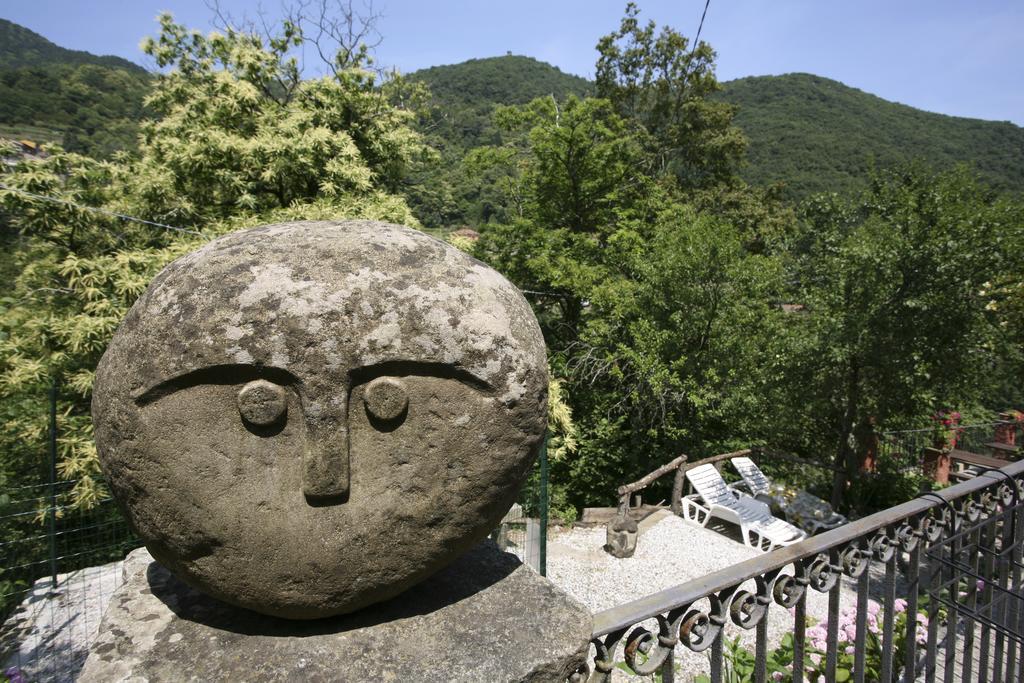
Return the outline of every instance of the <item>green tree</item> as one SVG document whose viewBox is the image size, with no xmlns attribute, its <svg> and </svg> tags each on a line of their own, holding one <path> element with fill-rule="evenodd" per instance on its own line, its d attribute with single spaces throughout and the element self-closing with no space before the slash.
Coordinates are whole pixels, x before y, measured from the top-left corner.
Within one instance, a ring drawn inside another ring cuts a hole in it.
<svg viewBox="0 0 1024 683">
<path fill-rule="evenodd" d="M 165 14 L 158 39 L 146 41 L 143 48 L 170 71 L 157 77 L 147 104 L 155 117 L 144 125 L 137 156 L 102 162 L 53 148 L 47 159 L 26 161 L 2 171 L 0 195 L 7 224 L 5 238 L 13 249 L 14 280 L 0 302 L 0 388 L 6 405 L 0 447 L 8 457 L 0 466 L 15 476 L 38 461 L 45 417 L 43 390 L 52 378 L 62 378 L 69 403 L 62 421 L 60 474 L 79 481 L 73 493 L 76 502 L 89 505 L 99 494 L 89 409 L 93 369 L 121 318 L 152 277 L 172 259 L 225 232 L 257 224 L 289 219 L 362 217 L 416 224 L 404 200 L 394 192 L 407 168 L 428 150 L 410 126 L 412 114 L 391 104 L 386 85 L 379 84 L 364 62 L 365 52 L 348 53 L 331 76 L 304 82 L 288 52 L 304 40 L 299 26 L 286 23 L 281 34 L 270 39 L 236 31 L 205 36 L 185 29 Z M 79 205 L 136 216 L 173 228 L 127 221 L 83 209 Z M 48 202 L 33 195 L 51 196 L 67 203 Z"/>
<path fill-rule="evenodd" d="M 653 187 L 643 172 L 643 152 L 623 121 L 604 100 L 570 98 L 561 106 L 551 98 L 541 98 L 522 108 L 499 108 L 495 116 L 504 130 L 516 133 L 505 147 L 476 149 L 470 158 L 483 173 L 488 167 L 501 176 L 509 223 L 490 227 L 481 243 L 479 252 L 526 289 L 546 289 L 556 294 L 551 299 L 558 311 L 558 322 L 550 332 L 567 341 L 575 340 L 584 306 L 596 286 L 617 282 L 621 274 L 606 248 L 622 229 L 628 230 L 644 215 L 653 216 L 642 204 Z"/>
<path fill-rule="evenodd" d="M 713 73 L 714 54 L 705 43 L 690 51 L 687 40 L 674 30 L 639 26 L 636 7 L 630 4 L 619 31 L 601 39 L 596 98 L 540 98 L 524 106 L 498 108 L 493 119 L 503 142 L 471 151 L 466 160 L 475 177 L 497 179 L 497 222 L 486 226 L 476 252 L 531 294 L 548 343 L 555 373 L 566 378 L 564 389 L 578 429 L 578 450 L 553 465 L 554 481 L 569 482 L 571 504 L 607 503 L 616 486 L 685 451 L 694 456 L 764 438 L 772 414 L 765 389 L 782 373 L 782 313 L 776 305 L 784 289 L 782 261 L 776 254 L 790 234 L 793 217 L 772 191 L 749 189 L 734 176 L 745 142 L 731 123 L 732 108 L 707 99 L 718 88 Z"/>
<path fill-rule="evenodd" d="M 1006 347 L 999 339 L 998 319 L 989 306 L 991 282 L 1010 272 L 1010 235 L 1021 233 L 1021 208 L 994 197 L 963 170 L 936 174 L 914 166 L 877 173 L 862 196 L 847 201 L 835 196 L 820 196 L 804 205 L 804 228 L 795 249 L 798 300 L 806 307 L 806 314 L 795 316 L 790 329 L 790 394 L 779 402 L 790 410 L 787 419 L 793 427 L 817 440 L 818 453 L 831 453 L 837 470 L 832 497 L 837 501 L 857 467 L 853 445 L 855 428 L 872 416 L 888 428 L 913 427 L 936 408 L 984 406 L 991 398 L 994 366 Z"/>
<path fill-rule="evenodd" d="M 517 211 L 509 223 L 489 226 L 477 246 L 477 253 L 531 293 L 549 345 L 554 372 L 566 378 L 565 390 L 579 433 L 579 448 L 552 465 L 555 482 L 571 482 L 568 501 L 576 506 L 607 500 L 616 487 L 659 460 L 674 457 L 682 448 L 694 454 L 749 437 L 765 405 L 759 388 L 771 343 L 781 313 L 769 303 L 782 286 L 782 270 L 775 256 L 751 254 L 740 228 L 682 203 L 652 175 L 639 133 L 604 100 L 571 98 L 561 104 L 545 97 L 522 108 L 500 109 L 496 118 L 505 130 L 526 132 L 511 136 L 504 147 L 477 150 L 475 160 L 501 166 Z"/>
<path fill-rule="evenodd" d="M 773 249 L 789 234 L 795 221 L 791 210 L 782 203 L 782 187 L 756 188 L 742 182 L 738 174 L 744 162 L 748 142 L 734 121 L 738 108 L 715 96 L 721 89 L 714 72 L 716 54 L 705 41 L 692 46 L 689 39 L 670 27 L 657 28 L 653 20 L 642 26 L 637 5 L 629 2 L 618 30 L 601 38 L 597 46 L 599 56 L 596 67 L 596 95 L 606 99 L 631 128 L 645 152 L 645 172 L 670 187 L 670 179 L 686 201 L 741 228 L 747 248 L 758 253 Z"/>
<path fill-rule="evenodd" d="M 297 60 L 288 53 L 303 41 L 299 26 L 285 21 L 281 35 L 270 39 L 234 31 L 206 36 L 189 31 L 164 14 L 159 39 L 145 41 L 142 48 L 162 66 L 174 69 L 159 79 L 147 103 L 157 117 L 144 127 L 140 166 L 148 183 L 141 193 L 148 202 L 147 211 L 183 221 L 228 217 L 244 211 L 263 212 L 318 201 L 330 203 L 338 198 L 396 191 L 407 169 L 428 150 L 410 127 L 412 113 L 394 107 L 376 82 L 376 74 L 359 61 L 325 78 L 301 80 Z"/>
<path fill-rule="evenodd" d="M 637 4 L 629 2 L 618 30 L 601 38 L 596 47 L 600 54 L 596 67 L 597 95 L 608 100 L 622 117 L 642 127 L 648 136 L 646 144 L 657 169 L 672 173 L 684 188 L 706 187 L 734 179 L 746 147 L 746 139 L 733 123 L 736 107 L 708 97 L 720 89 L 714 73 L 715 53 L 706 42 L 691 47 L 689 39 L 670 27 L 663 27 L 659 33 L 653 21 L 641 26 Z"/>
</svg>

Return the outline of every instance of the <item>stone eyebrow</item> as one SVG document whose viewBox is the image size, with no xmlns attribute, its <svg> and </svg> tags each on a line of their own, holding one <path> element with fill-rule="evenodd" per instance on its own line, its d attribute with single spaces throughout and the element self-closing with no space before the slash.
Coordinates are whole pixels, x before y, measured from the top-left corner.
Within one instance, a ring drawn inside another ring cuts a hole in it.
<svg viewBox="0 0 1024 683">
<path fill-rule="evenodd" d="M 265 379 L 284 386 L 293 386 L 301 384 L 300 380 L 290 372 L 281 368 L 248 364 L 220 364 L 187 371 L 140 391 L 134 398 L 136 405 L 143 406 L 162 397 L 189 387 L 205 384 L 231 385 L 258 379 Z"/>
<path fill-rule="evenodd" d="M 371 380 L 377 377 L 386 375 L 397 376 L 425 376 L 452 379 L 484 393 L 493 393 L 495 389 L 490 383 L 465 368 L 438 362 L 415 361 L 409 360 L 391 360 L 351 369 L 349 375 L 353 387 Z"/>
</svg>

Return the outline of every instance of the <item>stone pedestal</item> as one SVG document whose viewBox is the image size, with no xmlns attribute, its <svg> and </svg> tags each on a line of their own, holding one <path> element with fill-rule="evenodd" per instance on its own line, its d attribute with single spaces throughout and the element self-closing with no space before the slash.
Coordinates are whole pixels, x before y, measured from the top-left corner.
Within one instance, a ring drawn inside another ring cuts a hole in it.
<svg viewBox="0 0 1024 683">
<path fill-rule="evenodd" d="M 349 615 L 314 621 L 290 621 L 258 614 L 216 601 L 178 581 L 143 549 L 131 553 L 125 563 L 125 581 L 112 598 L 79 680 L 84 682 L 145 681 L 391 681 L 402 682 L 499 681 L 562 682 L 585 659 L 591 632 L 591 614 L 579 603 L 487 540 L 444 570 L 395 598 Z"/>
</svg>

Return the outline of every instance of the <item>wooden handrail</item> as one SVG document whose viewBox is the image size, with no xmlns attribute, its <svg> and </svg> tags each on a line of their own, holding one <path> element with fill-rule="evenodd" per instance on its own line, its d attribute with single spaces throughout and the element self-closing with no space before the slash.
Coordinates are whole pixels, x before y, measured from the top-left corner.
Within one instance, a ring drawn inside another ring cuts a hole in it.
<svg viewBox="0 0 1024 683">
<path fill-rule="evenodd" d="M 618 487 L 617 492 L 620 499 L 620 505 L 628 505 L 629 496 L 633 493 L 646 487 L 660 477 L 675 470 L 676 474 L 673 490 L 673 510 L 677 507 L 676 499 L 681 496 L 683 480 L 686 471 L 701 465 L 720 462 L 741 456 L 762 455 L 789 461 L 795 464 L 833 471 L 835 468 L 805 460 L 795 455 L 786 452 L 758 447 L 714 455 L 690 463 L 687 455 L 683 454 L 654 470 L 637 481 Z"/>
<path fill-rule="evenodd" d="M 617 490 L 618 496 L 623 497 L 647 486 L 661 476 L 676 469 L 684 464 L 688 459 L 687 454 L 682 454 L 666 464 L 658 468 L 635 482 L 621 486 Z"/>
<path fill-rule="evenodd" d="M 749 448 L 733 452 L 719 454 L 686 464 L 685 467 L 680 468 L 682 472 L 687 471 L 701 465 L 707 464 L 711 464 L 731 459 L 735 457 L 740 457 L 755 454 L 755 450 Z"/>
</svg>

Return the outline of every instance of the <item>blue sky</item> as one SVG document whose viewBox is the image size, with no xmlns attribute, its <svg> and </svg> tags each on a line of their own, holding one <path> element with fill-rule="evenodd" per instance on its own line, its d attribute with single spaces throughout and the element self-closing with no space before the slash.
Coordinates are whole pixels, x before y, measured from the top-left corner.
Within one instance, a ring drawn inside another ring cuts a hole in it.
<svg viewBox="0 0 1024 683">
<path fill-rule="evenodd" d="M 832 78 L 885 98 L 939 113 L 1013 122 L 1024 126 L 1024 1 L 1020 0 L 859 0 L 712 0 L 702 35 L 718 52 L 718 74 L 721 81 L 749 75 L 808 72 Z M 572 73 L 592 77 L 597 38 L 618 26 L 625 0 L 375 0 L 384 41 L 377 52 L 379 62 L 408 72 L 422 67 L 511 52 L 536 57 Z M 211 13 L 202 0 L 4 0 L 0 5 L 0 16 L 24 25 L 63 46 L 103 54 L 116 54 L 147 65 L 137 46 L 142 36 L 154 33 L 156 13 L 166 9 L 190 27 L 208 29 Z M 705 0 L 639 0 L 643 17 L 673 26 L 690 37 L 695 32 Z M 237 14 L 258 4 L 250 0 L 224 0 L 221 4 Z M 278 0 L 264 0 L 263 5 L 272 16 Z"/>
</svg>

